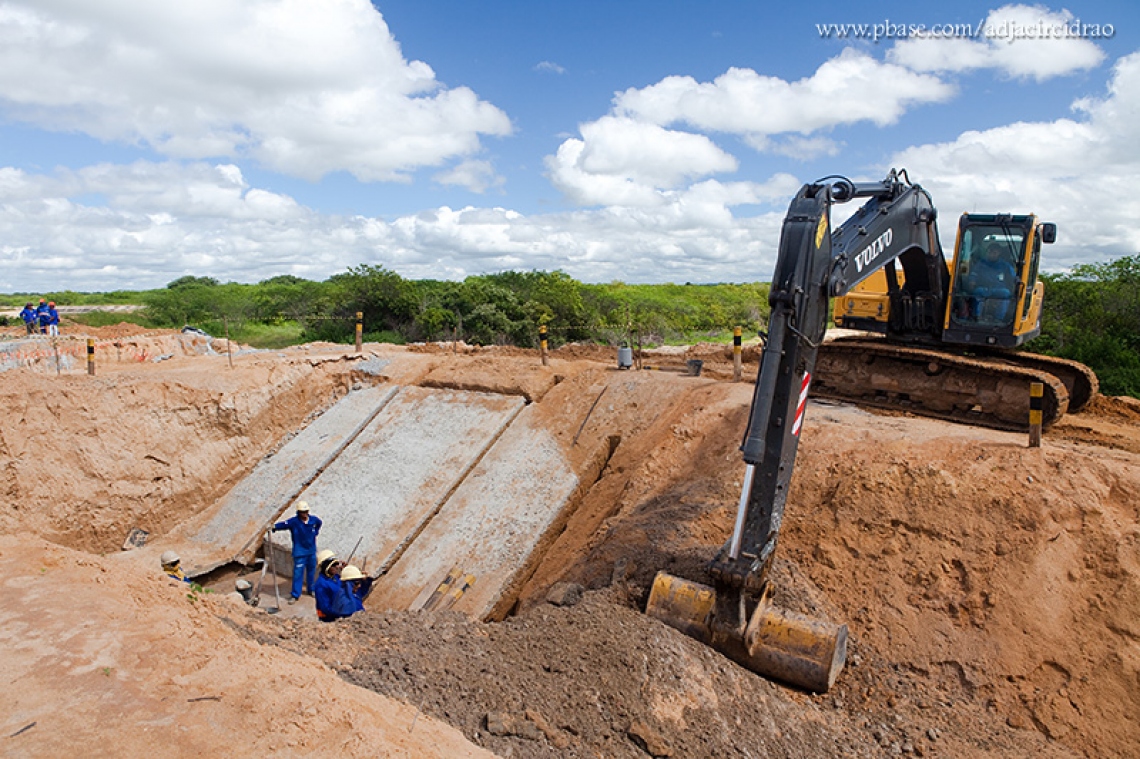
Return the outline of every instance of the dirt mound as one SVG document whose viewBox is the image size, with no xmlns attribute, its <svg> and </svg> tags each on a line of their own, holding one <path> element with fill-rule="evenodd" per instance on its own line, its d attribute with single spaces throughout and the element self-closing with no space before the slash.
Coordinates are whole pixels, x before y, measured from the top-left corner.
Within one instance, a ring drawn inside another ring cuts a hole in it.
<svg viewBox="0 0 1140 759">
<path fill-rule="evenodd" d="M 582 603 L 569 607 L 546 606 L 496 625 L 479 625 L 451 612 L 434 615 L 410 613 L 359 616 L 340 625 L 316 625 L 266 619 L 254 637 L 301 652 L 316 652 L 350 683 L 401 699 L 462 730 L 472 741 L 505 757 L 549 757 L 733 756 L 745 745 L 753 755 L 783 757 L 875 756 L 879 747 L 867 731 L 848 729 L 841 714 L 809 699 L 790 699 L 775 685 L 740 670 L 704 646 L 652 621 L 628 605 L 624 587 L 587 593 Z"/>
<path fill-rule="evenodd" d="M 379 756 L 470 757 L 490 755 L 469 744 L 457 731 L 423 715 L 418 720 L 414 707 L 347 685 L 318 661 L 252 642 L 233 632 L 234 623 L 250 614 L 244 605 L 136 568 L 114 557 L 100 558 L 55 546 L 26 534 L 0 536 L 0 609 L 4 638 L 11 643 L 0 663 L 0 674 L 9 689 L 0 725 L 5 757 L 107 756 L 142 759 L 160 751 L 178 756 L 231 757 L 300 756 L 374 757 Z"/>
<path fill-rule="evenodd" d="M 1140 423 L 1140 399 L 1133 398 L 1126 396 L 1106 396 L 1097 394 L 1092 398 L 1083 411 L 1092 415 L 1116 419 L 1134 423 Z"/>
<path fill-rule="evenodd" d="M 257 461 L 312 415 L 345 394 L 354 380 L 351 362 L 319 364 L 267 355 L 250 358 L 229 370 L 225 356 L 173 357 L 159 364 L 144 361 L 102 365 L 103 375 L 46 373 L 27 368 L 4 372 L 0 400 L 7 412 L 0 419 L 0 489 L 9 504 L 0 519 L 4 533 L 28 529 L 63 545 L 93 552 L 117 551 L 132 527 L 158 536 L 215 501 Z"/>
</svg>

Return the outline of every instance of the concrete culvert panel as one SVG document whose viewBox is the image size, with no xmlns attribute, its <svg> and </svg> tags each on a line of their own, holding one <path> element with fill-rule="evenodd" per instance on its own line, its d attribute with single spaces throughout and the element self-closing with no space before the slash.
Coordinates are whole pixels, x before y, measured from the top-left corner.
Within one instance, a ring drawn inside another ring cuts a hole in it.
<svg viewBox="0 0 1140 759">
<path fill-rule="evenodd" d="M 273 455 L 263 460 L 217 504 L 203 522 L 197 521 L 179 531 L 187 545 L 181 551 L 192 559 L 186 563 L 192 575 L 207 572 L 246 553 L 245 560 L 251 559 L 262 533 L 282 510 L 342 450 L 397 392 L 397 387 L 380 386 L 352 392 L 302 430 Z M 176 534 L 170 542 L 180 542 Z"/>
<path fill-rule="evenodd" d="M 301 495 L 324 524 L 317 544 L 347 558 L 359 542 L 352 562 L 373 572 L 391 564 L 402 550 L 415 538 L 465 476 L 524 405 L 521 397 L 405 386 L 354 441 Z M 275 533 L 273 543 L 285 551 L 290 544 L 288 533 Z"/>
</svg>

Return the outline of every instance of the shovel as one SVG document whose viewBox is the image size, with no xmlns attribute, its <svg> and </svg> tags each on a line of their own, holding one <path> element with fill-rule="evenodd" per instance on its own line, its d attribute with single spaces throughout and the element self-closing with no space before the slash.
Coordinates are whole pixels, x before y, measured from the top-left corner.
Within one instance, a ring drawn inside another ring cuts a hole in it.
<svg viewBox="0 0 1140 759">
<path fill-rule="evenodd" d="M 273 552 L 271 542 L 271 533 L 267 531 L 265 543 L 265 552 L 267 555 L 270 571 L 273 575 L 273 582 L 276 605 L 272 607 L 268 607 L 266 610 L 268 614 L 277 614 L 280 610 L 280 599 L 278 585 L 278 579 L 275 569 L 273 559 Z M 263 566 L 263 574 L 264 572 L 264 564 Z"/>
</svg>

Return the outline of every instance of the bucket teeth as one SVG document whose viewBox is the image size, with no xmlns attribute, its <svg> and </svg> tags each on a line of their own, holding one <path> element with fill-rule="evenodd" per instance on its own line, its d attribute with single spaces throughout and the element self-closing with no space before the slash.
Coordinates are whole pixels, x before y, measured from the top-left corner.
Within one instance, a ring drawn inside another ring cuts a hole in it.
<svg viewBox="0 0 1140 759">
<path fill-rule="evenodd" d="M 812 692 L 826 692 L 834 683 L 845 663 L 848 632 L 847 627 L 780 609 L 771 602 L 766 588 L 743 631 L 733 633 L 733 626 L 721 627 L 713 618 L 718 592 L 707 586 L 660 572 L 655 578 L 646 609 L 647 614 L 704 643 L 712 646 L 745 667 L 761 675 Z"/>
</svg>

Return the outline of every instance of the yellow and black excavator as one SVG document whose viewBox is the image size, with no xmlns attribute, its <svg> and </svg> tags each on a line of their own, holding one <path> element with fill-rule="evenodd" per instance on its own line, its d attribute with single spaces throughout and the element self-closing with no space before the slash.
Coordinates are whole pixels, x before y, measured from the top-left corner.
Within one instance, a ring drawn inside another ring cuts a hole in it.
<svg viewBox="0 0 1140 759">
<path fill-rule="evenodd" d="M 712 586 L 661 573 L 654 580 L 646 613 L 710 645 L 757 673 L 818 693 L 830 689 L 846 661 L 847 627 L 781 610 L 771 603 L 768 580 L 809 393 L 1003 429 L 1027 429 L 1031 416 L 1030 383 L 1042 383 L 1041 414 L 1044 427 L 1097 392 L 1096 375 L 1079 363 L 1012 350 L 1039 334 L 1043 288 L 1037 277 L 1042 245 L 1055 242 L 1056 226 L 1031 215 L 965 214 L 960 219 L 953 261 L 948 267 L 937 235 L 936 210 L 928 193 L 901 171 L 892 170 L 883 182 L 857 183 L 842 177 L 827 177 L 801 188 L 784 219 L 769 299 L 771 313 L 742 451 L 746 469 L 733 534 L 707 568 Z M 832 297 L 837 325 L 877 333 L 866 337 L 823 341 Z M 863 207 L 833 231 L 829 221 L 833 204 L 867 197 Z"/>
</svg>

